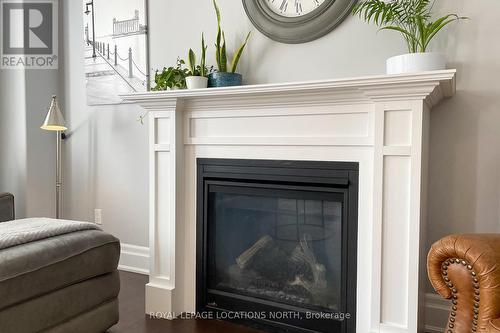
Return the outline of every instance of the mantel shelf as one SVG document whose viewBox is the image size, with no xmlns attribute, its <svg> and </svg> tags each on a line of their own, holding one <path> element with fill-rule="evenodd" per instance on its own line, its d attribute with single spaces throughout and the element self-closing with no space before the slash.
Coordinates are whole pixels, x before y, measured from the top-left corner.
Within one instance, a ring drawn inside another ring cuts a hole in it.
<svg viewBox="0 0 500 333">
<path fill-rule="evenodd" d="M 455 85 L 456 69 L 415 73 L 409 74 L 383 75 L 301 82 L 263 84 L 216 88 L 187 90 L 174 90 L 127 94 L 120 97 L 125 101 L 139 104 L 147 109 L 156 109 L 160 106 L 165 106 L 179 100 L 185 101 L 194 100 L 219 100 L 250 99 L 273 96 L 296 95 L 320 93 L 324 95 L 325 91 L 331 92 L 330 100 L 353 102 L 365 102 L 385 100 L 410 99 L 421 99 L 426 100 L 430 107 L 436 105 L 442 98 L 451 97 L 455 92 Z"/>
</svg>

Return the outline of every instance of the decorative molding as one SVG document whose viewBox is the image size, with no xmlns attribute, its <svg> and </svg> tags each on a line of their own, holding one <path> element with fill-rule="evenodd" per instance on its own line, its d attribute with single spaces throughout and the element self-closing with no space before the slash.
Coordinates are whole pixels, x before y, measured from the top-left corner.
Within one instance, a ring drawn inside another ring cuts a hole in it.
<svg viewBox="0 0 500 333">
<path fill-rule="evenodd" d="M 155 146 L 154 150 L 158 152 L 162 152 L 160 151 L 166 152 L 170 152 L 170 148 L 171 149 L 169 144 L 155 144 Z"/>
<path fill-rule="evenodd" d="M 123 243 L 121 245 L 121 254 L 118 269 L 120 270 L 147 275 L 149 275 L 149 249 L 150 248 Z"/>
<path fill-rule="evenodd" d="M 290 103 L 296 102 L 307 103 L 311 102 L 320 103 L 325 102 L 346 104 L 401 100 L 425 100 L 431 107 L 438 103 L 442 98 L 454 95 L 456 70 L 448 70 L 425 72 L 408 74 L 384 75 L 292 83 L 283 83 L 252 85 L 204 89 L 160 91 L 120 95 L 125 101 L 134 102 L 149 110 L 167 109 L 176 109 L 178 100 L 187 101 L 189 108 L 206 110 L 214 107 L 223 108 L 234 108 L 234 100 L 239 108 L 252 106 L 270 106 L 274 107 L 282 105 L 284 99 L 290 99 Z M 282 101 L 276 101 L 277 97 Z"/>
<path fill-rule="evenodd" d="M 288 146 L 373 146 L 373 114 L 363 106 L 331 106 L 320 108 L 308 106 L 300 107 L 294 104 L 290 103 L 287 108 L 278 112 L 274 110 L 230 111 L 209 111 L 205 112 L 188 110 L 184 114 L 184 145 L 252 145 L 267 146 L 271 145 Z M 318 124 L 312 127 L 312 123 Z"/>
</svg>

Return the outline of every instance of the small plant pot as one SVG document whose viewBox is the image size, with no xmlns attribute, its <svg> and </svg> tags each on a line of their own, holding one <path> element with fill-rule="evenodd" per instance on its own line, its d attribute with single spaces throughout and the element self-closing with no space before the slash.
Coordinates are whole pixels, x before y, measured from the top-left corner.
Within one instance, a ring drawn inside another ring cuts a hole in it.
<svg viewBox="0 0 500 333">
<path fill-rule="evenodd" d="M 442 54 L 429 52 L 430 53 L 412 53 L 400 55 L 387 59 L 386 66 L 386 70 L 387 74 L 397 74 L 421 72 L 426 71 L 441 70 L 446 69 L 446 62 L 445 58 Z"/>
<path fill-rule="evenodd" d="M 242 85 L 242 75 L 237 73 L 223 72 L 213 72 L 215 73 L 211 73 L 208 77 L 208 87 L 219 87 L 238 86 Z"/>
<path fill-rule="evenodd" d="M 186 77 L 186 83 L 187 89 L 198 89 L 207 88 L 208 82 L 208 78 L 203 76 L 188 76 L 190 77 Z"/>
</svg>

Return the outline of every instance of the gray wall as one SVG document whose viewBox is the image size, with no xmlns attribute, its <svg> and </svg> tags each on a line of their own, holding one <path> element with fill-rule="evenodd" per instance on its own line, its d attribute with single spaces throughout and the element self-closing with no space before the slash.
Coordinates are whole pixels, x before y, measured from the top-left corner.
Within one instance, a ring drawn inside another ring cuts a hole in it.
<svg viewBox="0 0 500 333">
<path fill-rule="evenodd" d="M 20 218 L 34 216 L 42 216 L 53 217 L 55 213 L 54 201 L 55 193 L 55 133 L 41 130 L 40 127 L 46 114 L 52 95 L 58 93 L 58 70 L 19 70 L 9 69 L 0 71 L 0 191 L 7 191 L 13 193 L 16 198 L 16 215 Z"/>
<path fill-rule="evenodd" d="M 497 0 L 441 0 L 436 5 L 436 12 L 453 11 L 470 17 L 470 20 L 450 27 L 433 43 L 433 49 L 445 53 L 449 60 L 449 67 L 458 68 L 457 96 L 443 103 L 431 113 L 430 206 L 429 243 L 446 234 L 457 232 L 498 232 L 500 228 L 500 88 L 496 77 L 500 72 L 500 44 L 490 37 L 499 35 L 498 15 L 500 4 Z M 75 1 L 65 2 L 65 65 L 64 80 L 67 111 L 73 135 L 67 143 L 66 217 L 93 220 L 93 208 L 102 208 L 105 228 L 117 234 L 125 243 L 147 246 L 147 129 L 135 122 L 140 110 L 128 106 L 89 108 L 85 106 L 82 48 L 79 38 L 81 34 L 81 6 Z M 323 79 L 384 73 L 385 58 L 405 52 L 404 44 L 396 33 L 381 32 L 351 16 L 332 33 L 311 43 L 296 45 L 279 44 L 266 38 L 253 28 L 246 17 L 240 1 L 232 0 L 219 0 L 225 30 L 230 49 L 234 50 L 249 29 L 254 30 L 249 46 L 242 59 L 240 71 L 244 74 L 246 83 L 265 83 Z M 150 0 L 151 61 L 153 69 L 173 64 L 177 56 L 185 57 L 189 47 L 199 48 L 200 32 L 205 31 L 212 53 L 216 24 L 210 0 L 184 0 L 172 1 Z"/>
<path fill-rule="evenodd" d="M 25 76 L 23 71 L 11 70 L 0 70 L 0 191 L 7 191 L 15 194 L 19 201 L 16 206 L 16 214 L 21 217 L 26 215 L 27 160 L 26 133 L 26 117 L 25 94 Z"/>
<path fill-rule="evenodd" d="M 450 66 L 458 69 L 457 94 L 454 98 L 444 102 L 432 112 L 431 125 L 430 187 L 430 203 L 428 236 L 429 242 L 436 240 L 445 234 L 471 232 L 500 232 L 500 86 L 497 81 L 497 77 L 500 73 L 500 43 L 492 42 L 491 37 L 500 33 L 498 22 L 500 10 L 500 2 L 492 0 L 472 1 L 457 1 L 447 0 L 439 2 L 441 7 L 448 6 L 472 19 L 449 30 L 449 34 L 443 36 L 436 47 L 447 54 L 450 60 Z"/>
</svg>

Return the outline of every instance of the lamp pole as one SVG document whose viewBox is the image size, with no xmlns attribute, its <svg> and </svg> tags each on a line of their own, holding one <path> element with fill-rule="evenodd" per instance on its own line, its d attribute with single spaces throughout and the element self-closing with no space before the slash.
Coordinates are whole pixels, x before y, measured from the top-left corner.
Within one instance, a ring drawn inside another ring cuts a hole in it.
<svg viewBox="0 0 500 333">
<path fill-rule="evenodd" d="M 56 151 L 56 219 L 61 219 L 61 197 L 62 177 L 62 152 L 61 154 L 62 139 L 63 131 L 57 131 Z"/>
<path fill-rule="evenodd" d="M 64 133 L 67 129 L 64 117 L 58 105 L 57 101 L 56 96 L 52 96 L 51 104 L 48 111 L 45 119 L 41 127 L 44 130 L 56 132 L 56 193 L 55 204 L 56 202 L 56 218 L 58 219 L 62 217 L 61 210 L 61 203 L 62 171 L 62 154 L 61 149 L 62 143 L 62 139 L 64 139 Z"/>
<path fill-rule="evenodd" d="M 94 1 L 92 0 L 91 1 L 86 3 L 86 11 L 84 12 L 87 16 L 90 12 L 89 8 L 91 5 L 92 9 L 92 12 L 91 10 L 92 16 L 91 18 L 92 22 L 92 35 L 93 53 L 92 57 L 95 58 L 96 58 L 96 54 L 95 37 L 95 28 L 94 9 Z"/>
</svg>

